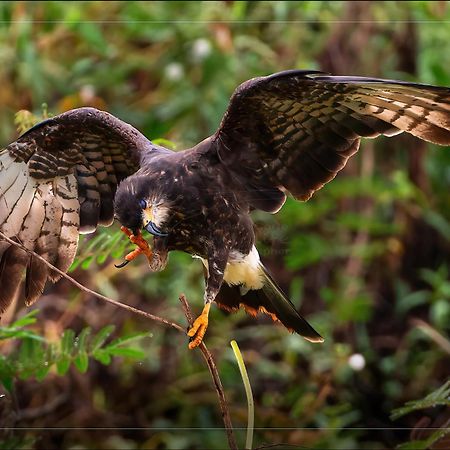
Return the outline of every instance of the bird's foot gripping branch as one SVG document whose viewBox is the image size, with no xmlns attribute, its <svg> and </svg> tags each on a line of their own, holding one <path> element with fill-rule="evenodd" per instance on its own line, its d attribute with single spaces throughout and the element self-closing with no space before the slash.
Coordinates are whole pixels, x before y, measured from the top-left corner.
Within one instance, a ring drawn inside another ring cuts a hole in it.
<svg viewBox="0 0 450 450">
<path fill-rule="evenodd" d="M 122 264 L 116 265 L 117 268 L 121 268 L 128 264 L 131 261 L 135 259 L 139 255 L 144 253 L 147 258 L 150 264 L 151 263 L 153 254 L 152 250 L 147 241 L 143 238 L 141 233 L 135 235 L 126 227 L 122 226 L 121 231 L 126 234 L 129 238 L 131 242 L 138 247 L 132 251 L 125 256 L 125 260 Z"/>
<path fill-rule="evenodd" d="M 135 259 L 138 255 L 143 254 L 147 257 L 151 270 L 157 269 L 156 265 L 160 260 L 160 256 L 157 251 L 154 252 L 148 243 L 143 237 L 141 233 L 134 235 L 131 230 L 126 227 L 122 226 L 121 231 L 128 236 L 131 242 L 138 247 L 125 256 L 125 261 L 115 267 L 121 268 L 127 265 L 131 261 Z M 208 326 L 208 319 L 211 303 L 206 303 L 202 312 L 199 317 L 198 316 L 187 333 L 189 337 L 189 349 L 193 349 L 199 346 L 202 342 Z"/>
<path fill-rule="evenodd" d="M 194 322 L 192 326 L 187 333 L 190 338 L 189 349 L 193 349 L 199 346 L 202 342 L 208 326 L 208 319 L 211 303 L 206 303 L 201 314 Z"/>
</svg>

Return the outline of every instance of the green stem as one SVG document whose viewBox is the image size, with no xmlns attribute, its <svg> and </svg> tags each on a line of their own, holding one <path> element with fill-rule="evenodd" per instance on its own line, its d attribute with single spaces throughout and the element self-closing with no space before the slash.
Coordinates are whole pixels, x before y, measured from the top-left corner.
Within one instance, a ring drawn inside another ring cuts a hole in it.
<svg viewBox="0 0 450 450">
<path fill-rule="evenodd" d="M 247 372 L 243 358 L 237 343 L 234 339 L 231 342 L 231 346 L 234 352 L 236 358 L 243 382 L 246 394 L 248 406 L 248 421 L 247 430 L 245 450 L 252 450 L 253 435 L 254 429 L 254 403 L 252 391 L 249 378 Z"/>
</svg>

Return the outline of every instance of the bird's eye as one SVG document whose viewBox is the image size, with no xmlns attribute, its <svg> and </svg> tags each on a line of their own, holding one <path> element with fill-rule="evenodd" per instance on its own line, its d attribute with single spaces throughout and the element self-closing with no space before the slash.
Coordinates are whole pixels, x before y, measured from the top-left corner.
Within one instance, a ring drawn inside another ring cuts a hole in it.
<svg viewBox="0 0 450 450">
<path fill-rule="evenodd" d="M 147 202 L 145 200 L 141 199 L 139 202 L 139 204 L 140 208 L 144 210 L 145 209 L 147 208 Z"/>
</svg>

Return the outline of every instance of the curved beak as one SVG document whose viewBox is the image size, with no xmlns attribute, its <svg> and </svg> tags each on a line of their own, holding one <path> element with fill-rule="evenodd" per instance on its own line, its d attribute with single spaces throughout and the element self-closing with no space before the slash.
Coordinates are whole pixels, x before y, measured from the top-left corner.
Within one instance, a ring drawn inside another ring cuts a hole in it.
<svg viewBox="0 0 450 450">
<path fill-rule="evenodd" d="M 164 237 L 168 236 L 168 233 L 165 233 L 160 230 L 152 221 L 149 221 L 144 227 L 149 233 L 155 236 L 160 237 Z"/>
</svg>

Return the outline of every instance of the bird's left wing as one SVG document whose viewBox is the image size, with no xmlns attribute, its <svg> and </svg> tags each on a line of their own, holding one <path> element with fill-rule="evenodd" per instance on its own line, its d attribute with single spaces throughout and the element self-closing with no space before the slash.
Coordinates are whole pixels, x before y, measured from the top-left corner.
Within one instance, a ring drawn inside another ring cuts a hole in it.
<svg viewBox="0 0 450 450">
<path fill-rule="evenodd" d="M 0 231 L 10 238 L 33 250 L 62 271 L 67 271 L 75 256 L 79 234 L 94 232 L 98 224 L 109 226 L 114 220 L 113 199 L 118 182 L 138 170 L 141 158 L 151 150 L 151 143 L 133 127 L 105 112 L 90 108 L 80 108 L 56 116 L 36 125 L 0 152 Z M 8 307 L 19 287 L 25 270 L 25 301 L 29 305 L 40 296 L 48 278 L 54 281 L 59 277 L 41 262 L 17 247 L 11 245 L 0 237 L 0 313 Z"/>
<path fill-rule="evenodd" d="M 307 200 L 313 193 L 335 177 L 349 159 L 358 149 L 361 137 L 392 136 L 404 131 L 427 141 L 443 145 L 450 145 L 450 89 L 398 81 L 357 77 L 330 76 L 319 72 L 292 70 L 249 80 L 238 87 L 233 95 L 219 129 L 212 138 L 211 151 L 215 152 L 223 163 L 236 178 L 246 193 L 252 207 L 275 213 L 282 205 L 288 192 L 298 199 Z"/>
</svg>

